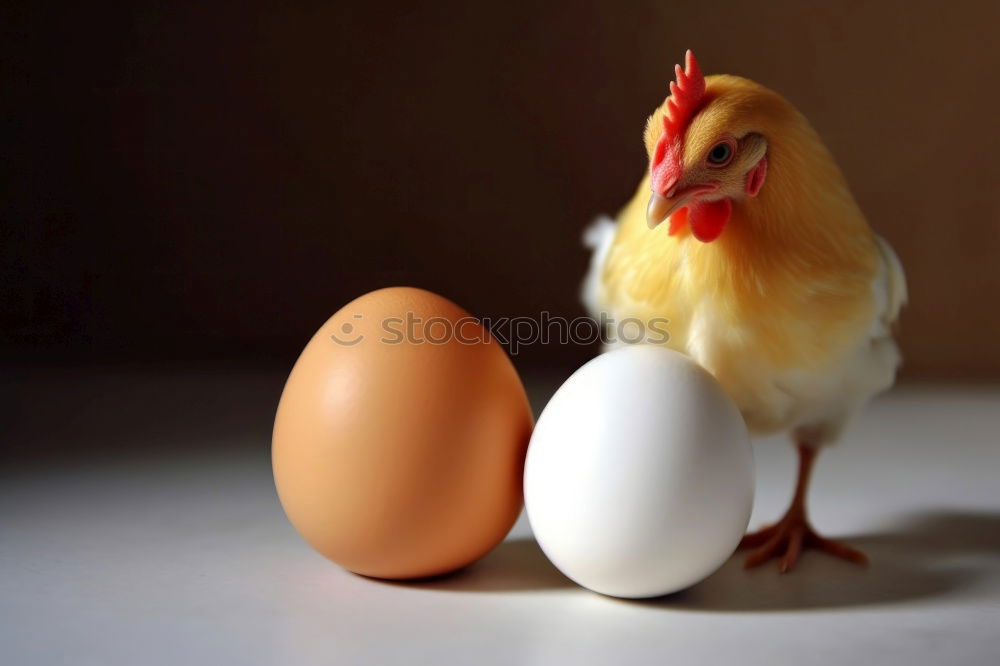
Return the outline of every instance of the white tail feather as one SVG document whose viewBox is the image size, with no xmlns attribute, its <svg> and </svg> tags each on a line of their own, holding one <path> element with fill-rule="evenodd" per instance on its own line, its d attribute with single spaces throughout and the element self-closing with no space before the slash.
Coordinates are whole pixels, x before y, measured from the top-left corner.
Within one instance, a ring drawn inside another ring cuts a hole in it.
<svg viewBox="0 0 1000 666">
<path fill-rule="evenodd" d="M 584 306 L 591 315 L 597 317 L 605 308 L 600 305 L 600 295 L 602 290 L 601 277 L 606 256 L 614 239 L 617 228 L 617 224 L 608 217 L 602 216 L 595 220 L 584 232 L 582 240 L 584 245 L 593 251 L 588 272 L 581 286 L 581 300 Z"/>
</svg>

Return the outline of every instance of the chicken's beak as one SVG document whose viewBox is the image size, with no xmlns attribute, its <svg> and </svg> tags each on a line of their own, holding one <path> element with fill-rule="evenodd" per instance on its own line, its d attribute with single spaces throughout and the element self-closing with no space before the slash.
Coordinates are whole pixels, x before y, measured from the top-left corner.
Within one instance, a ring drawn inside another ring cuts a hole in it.
<svg viewBox="0 0 1000 666">
<path fill-rule="evenodd" d="M 695 185 L 679 189 L 675 186 L 662 195 L 654 191 L 650 197 L 647 207 L 647 224 L 650 229 L 654 229 L 676 211 L 689 204 L 697 196 L 713 192 L 718 189 L 719 185 L 714 183 L 713 184 Z"/>
<path fill-rule="evenodd" d="M 653 192 L 648 203 L 646 215 L 648 228 L 654 229 L 675 211 L 685 204 L 690 197 L 687 195 L 669 197 Z"/>
</svg>

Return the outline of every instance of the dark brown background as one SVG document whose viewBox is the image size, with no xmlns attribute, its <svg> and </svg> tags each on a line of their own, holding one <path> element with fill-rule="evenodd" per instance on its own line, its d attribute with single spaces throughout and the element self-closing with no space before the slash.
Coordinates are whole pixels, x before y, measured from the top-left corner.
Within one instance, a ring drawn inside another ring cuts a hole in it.
<svg viewBox="0 0 1000 666">
<path fill-rule="evenodd" d="M 784 93 L 811 118 L 838 158 L 871 222 L 897 249 L 907 269 L 912 301 L 903 318 L 902 341 L 911 376 L 1000 376 L 998 182 L 1000 174 L 997 128 L 1000 4 L 992 2 L 753 2 L 506 3 L 370 3 L 347 6 L 287 2 L 282 9 L 211 3 L 142 3 L 103 11 L 90 6 L 6 3 L 0 16 L 2 140 L 2 344 L 7 356 L 48 362 L 141 359 L 273 358 L 289 362 L 325 317 L 362 291 L 393 284 L 413 284 L 441 292 L 479 315 L 581 314 L 576 292 L 587 258 L 579 243 L 580 231 L 597 213 L 614 211 L 630 196 L 645 165 L 640 137 L 646 115 L 663 99 L 672 65 L 691 46 L 706 70 L 750 76 Z M 590 352 L 581 348 L 535 347 L 518 358 L 522 368 L 573 364 Z"/>
</svg>

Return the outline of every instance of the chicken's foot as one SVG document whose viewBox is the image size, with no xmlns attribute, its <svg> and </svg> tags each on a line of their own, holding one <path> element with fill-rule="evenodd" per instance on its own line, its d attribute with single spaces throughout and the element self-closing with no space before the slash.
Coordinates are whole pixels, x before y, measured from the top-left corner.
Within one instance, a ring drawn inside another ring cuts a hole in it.
<svg viewBox="0 0 1000 666">
<path fill-rule="evenodd" d="M 795 494 L 788 510 L 777 523 L 745 536 L 739 545 L 741 549 L 754 549 L 747 557 L 744 564 L 745 568 L 756 567 L 773 558 L 778 558 L 778 570 L 784 574 L 794 568 L 804 548 L 815 548 L 828 554 L 860 564 L 867 564 L 868 560 L 863 553 L 845 544 L 820 536 L 810 525 L 806 515 L 806 498 L 812 469 L 817 451 L 814 447 L 800 443 L 797 447 L 799 458 L 799 468 Z"/>
</svg>

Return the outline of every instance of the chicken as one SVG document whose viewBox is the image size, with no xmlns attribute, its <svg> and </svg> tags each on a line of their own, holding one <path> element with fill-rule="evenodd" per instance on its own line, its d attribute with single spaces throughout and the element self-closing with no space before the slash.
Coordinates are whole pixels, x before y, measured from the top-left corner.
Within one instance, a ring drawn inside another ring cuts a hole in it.
<svg viewBox="0 0 1000 666">
<path fill-rule="evenodd" d="M 867 558 L 852 547 L 818 535 L 807 518 L 806 496 L 817 450 L 836 441 L 849 418 L 872 397 L 892 385 L 901 358 L 890 330 L 908 296 L 902 266 L 890 246 L 870 229 L 842 174 L 810 123 L 782 96 L 752 81 L 729 75 L 703 77 L 692 53 L 687 51 L 685 70 L 677 66 L 669 97 L 648 119 L 644 139 L 651 167 L 616 221 L 599 220 L 584 236 L 594 253 L 581 297 L 593 316 L 612 321 L 669 319 L 667 346 L 687 354 L 712 373 L 739 407 L 752 434 L 789 432 L 799 456 L 798 480 L 790 507 L 777 524 L 745 537 L 741 546 L 754 549 L 744 561 L 749 568 L 775 557 L 782 572 L 792 569 L 805 548 L 812 547 L 862 564 Z"/>
</svg>

